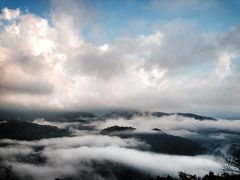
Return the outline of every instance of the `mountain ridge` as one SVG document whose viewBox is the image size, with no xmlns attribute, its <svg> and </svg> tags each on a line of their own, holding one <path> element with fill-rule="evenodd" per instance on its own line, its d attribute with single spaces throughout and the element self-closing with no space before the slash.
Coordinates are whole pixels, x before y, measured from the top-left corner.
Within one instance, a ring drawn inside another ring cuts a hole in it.
<svg viewBox="0 0 240 180">
<path fill-rule="evenodd" d="M 205 116 L 195 114 L 191 113 L 183 113 L 179 112 L 173 113 L 169 113 L 157 111 L 152 111 L 154 112 L 148 111 L 142 111 L 144 112 L 138 111 L 112 111 L 114 112 L 107 113 L 100 118 L 103 119 L 107 119 L 109 118 L 116 119 L 120 118 L 131 119 L 134 117 L 149 116 L 159 117 L 176 115 L 185 117 L 189 118 L 193 118 L 197 120 L 217 120 L 216 118 Z"/>
</svg>

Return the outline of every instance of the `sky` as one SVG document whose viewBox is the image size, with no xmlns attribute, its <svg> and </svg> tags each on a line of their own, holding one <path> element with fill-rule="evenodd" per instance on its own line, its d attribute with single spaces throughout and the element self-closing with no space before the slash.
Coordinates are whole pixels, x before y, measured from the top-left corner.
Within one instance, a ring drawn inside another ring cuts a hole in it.
<svg viewBox="0 0 240 180">
<path fill-rule="evenodd" d="M 239 59 L 240 41 L 240 2 L 236 0 L 205 0 L 124 0 L 120 1 L 74 0 L 38 0 L 34 1 L 26 0 L 0 0 L 0 107 L 72 110 L 99 110 L 126 109 L 175 112 L 190 112 L 221 117 L 240 117 L 240 63 Z"/>
</svg>

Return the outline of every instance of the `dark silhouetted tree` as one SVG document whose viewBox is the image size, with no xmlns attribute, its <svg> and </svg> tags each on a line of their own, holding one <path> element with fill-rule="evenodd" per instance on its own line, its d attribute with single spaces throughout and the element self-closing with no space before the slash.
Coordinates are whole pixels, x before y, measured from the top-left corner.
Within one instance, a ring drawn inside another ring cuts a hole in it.
<svg viewBox="0 0 240 180">
<path fill-rule="evenodd" d="M 195 175 L 193 175 L 180 171 L 178 174 L 180 179 L 183 180 L 200 180 L 200 178 Z"/>
</svg>

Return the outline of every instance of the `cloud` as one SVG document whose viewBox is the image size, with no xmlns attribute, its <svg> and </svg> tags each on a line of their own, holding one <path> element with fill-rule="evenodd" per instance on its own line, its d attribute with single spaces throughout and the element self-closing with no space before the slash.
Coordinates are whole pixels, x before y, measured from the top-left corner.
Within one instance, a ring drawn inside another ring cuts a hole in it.
<svg viewBox="0 0 240 180">
<path fill-rule="evenodd" d="M 122 138 L 117 137 L 113 137 L 100 135 L 96 135 L 92 134 L 88 135 L 84 134 L 85 135 L 72 137 L 55 138 L 45 139 L 37 141 L 19 141 L 11 140 L 5 139 L 7 140 L 1 140 L 2 143 L 17 144 L 17 145 L 30 146 L 44 146 L 54 148 L 59 148 L 78 147 L 82 146 L 95 147 L 105 147 L 109 146 L 124 147 L 133 147 L 144 146 L 144 143 L 138 141 L 132 138 L 120 139 Z"/>
<path fill-rule="evenodd" d="M 54 126 L 60 128 L 64 128 L 62 129 L 69 127 L 71 127 L 73 125 L 77 125 L 80 123 L 76 122 L 54 122 L 53 120 L 53 122 L 45 120 L 44 118 L 36 118 L 38 119 L 34 119 L 33 122 L 33 123 L 41 125 L 45 125 Z"/>
<path fill-rule="evenodd" d="M 44 18 L 30 12 L 22 12 L 18 10 L 5 9 L 0 17 L 10 17 L 0 21 L 9 22 L 2 24 L 0 34 L 0 67 L 1 105 L 20 106 L 43 108 L 78 109 L 136 109 L 174 111 L 193 111 L 213 113 L 219 108 L 222 114 L 238 113 L 239 102 L 237 98 L 233 97 L 239 90 L 237 75 L 238 70 L 237 61 L 239 57 L 238 49 L 239 28 L 234 28 L 220 34 L 213 35 L 199 32 L 197 24 L 193 21 L 181 20 L 173 20 L 159 23 L 155 21 L 153 33 L 114 37 L 110 42 L 98 44 L 87 40 L 83 35 L 87 27 L 94 28 L 94 22 L 98 16 L 96 11 L 83 2 L 79 3 L 75 1 L 53 1 L 52 10 L 48 18 Z M 6 12 L 13 14 L 7 16 Z"/>
<path fill-rule="evenodd" d="M 236 133 L 240 133 L 239 127 L 240 123 L 240 120 L 229 120 L 219 119 L 215 121 L 211 120 L 202 120 L 204 121 L 194 119 L 192 118 L 188 118 L 176 115 L 170 115 L 172 116 L 167 116 L 159 117 L 161 118 L 151 116 L 135 117 L 134 118 L 130 120 L 122 119 L 108 119 L 99 123 L 96 123 L 96 127 L 99 129 L 103 129 L 112 126 L 116 125 L 121 126 L 130 126 L 134 127 L 140 131 L 146 131 L 151 132 L 151 129 L 155 128 L 159 128 L 165 132 L 170 134 L 190 137 L 195 134 L 199 132 L 223 132 Z"/>
<path fill-rule="evenodd" d="M 223 163 L 221 159 L 218 159 L 212 156 L 179 156 L 159 154 L 135 150 L 136 145 L 136 141 L 132 139 L 122 139 L 115 137 L 85 135 L 87 136 L 79 137 L 56 138 L 30 142 L 28 141 L 1 140 L 1 143 L 10 143 L 12 147 L 0 147 L 0 153 L 1 157 L 4 157 L 4 164 L 12 164 L 14 169 L 20 177 L 31 177 L 35 180 L 42 179 L 53 179 L 57 177 L 73 177 L 78 178 L 83 176 L 87 179 L 100 178 L 105 178 L 94 168 L 94 164 L 99 163 L 98 167 L 107 166 L 107 162 L 111 162 L 118 165 L 118 171 L 121 170 L 121 166 L 135 169 L 147 175 L 159 175 L 161 176 L 169 174 L 177 177 L 177 171 L 184 171 L 200 175 L 203 175 L 210 170 L 219 173 Z M 26 161 L 22 161 L 26 156 L 25 160 L 31 154 L 33 156 L 40 156 L 47 159 L 43 164 L 36 164 Z M 45 146 L 41 151 L 35 152 L 33 146 Z M 111 164 L 112 176 L 115 172 Z"/>
<path fill-rule="evenodd" d="M 231 61 L 234 57 L 234 55 L 228 54 L 222 54 L 224 55 L 220 56 L 218 62 L 217 60 L 217 64 L 214 74 L 216 78 L 222 80 L 220 79 L 224 79 L 229 73 L 231 73 L 230 69 L 231 63 Z"/>
<path fill-rule="evenodd" d="M 0 19 L 6 20 L 9 21 L 15 19 L 20 16 L 20 9 L 16 9 L 14 10 L 6 8 L 5 8 L 3 9 L 2 10 L 2 16 L 1 14 Z"/>
<path fill-rule="evenodd" d="M 53 86 L 47 82 L 46 82 L 36 79 L 33 78 L 33 79 L 22 81 L 20 81 L 16 83 L 12 83 L 11 79 L 10 78 L 8 82 L 5 78 L 4 80 L 0 82 L 1 88 L 1 93 L 17 93 L 34 94 L 41 94 L 39 95 L 49 94 L 53 92 Z"/>
<path fill-rule="evenodd" d="M 123 35 L 112 38 L 107 42 L 90 41 L 83 35 L 87 31 L 96 31 L 100 28 L 96 25 L 101 15 L 84 1 L 54 0 L 47 18 L 39 16 L 30 12 L 23 12 L 18 9 L 4 8 L 0 16 L 0 105 L 20 106 L 52 109 L 104 109 L 133 109 L 171 111 L 191 111 L 204 112 L 208 114 L 222 113 L 221 115 L 239 113 L 240 97 L 236 96 L 240 90 L 240 85 L 239 47 L 240 31 L 239 27 L 231 28 L 220 33 L 210 33 L 202 32 L 196 22 L 183 19 L 163 21 L 160 19 L 153 22 L 152 32 L 146 33 L 138 29 L 139 34 Z M 106 163 L 112 162 L 155 175 L 172 175 L 176 176 L 176 172 L 181 171 L 202 175 L 210 170 L 219 173 L 223 163 L 221 159 L 211 156 L 175 156 L 152 153 L 136 149 L 148 145 L 134 138 L 124 139 L 93 134 L 104 128 L 114 125 L 136 127 L 138 132 L 149 132 L 153 128 L 158 128 L 170 134 L 188 137 L 197 135 L 202 132 L 220 132 L 239 133 L 240 120 L 227 120 L 219 119 L 215 121 L 207 120 L 203 121 L 177 116 L 172 116 L 159 118 L 147 116 L 145 117 L 136 117 L 131 120 L 119 119 L 120 120 L 109 119 L 103 122 L 95 122 L 90 125 L 97 126 L 97 130 L 88 135 L 83 133 L 79 136 L 48 139 L 32 141 L 0 140 L 1 143 L 10 145 L 0 148 L 1 161 L 5 164 L 12 164 L 15 170 L 24 177 L 32 177 L 36 179 L 53 179 L 60 176 L 73 176 L 86 175 L 91 179 L 103 177 L 94 170 L 94 162 Z M 196 10 L 208 9 L 216 2 L 184 1 L 170 3 L 163 1 L 151 1 L 152 5 L 158 10 L 170 13 L 181 13 L 190 7 Z M 20 157 L 27 157 L 32 156 L 45 157 L 46 161 L 39 165 L 28 161 L 23 161 Z M 64 128 L 75 124 L 50 122 L 36 119 L 33 123 L 53 125 Z M 100 32 L 99 38 L 106 36 L 107 32 Z M 36 152 L 38 146 L 44 148 Z"/>
<path fill-rule="evenodd" d="M 91 179 L 104 179 L 109 176 L 113 180 L 123 168 L 131 169 L 141 174 L 141 176 L 147 175 L 156 176 L 164 176 L 169 175 L 177 177 L 177 172 L 182 171 L 201 176 L 206 175 L 210 170 L 216 173 L 220 173 L 225 161 L 218 157 L 211 155 L 185 156 L 171 155 L 158 153 L 154 153 L 147 151 L 148 145 L 138 139 L 132 138 L 122 138 L 115 136 L 108 136 L 100 135 L 99 131 L 106 127 L 114 125 L 125 126 L 131 126 L 135 127 L 137 132 L 152 133 L 151 128 L 158 128 L 170 134 L 186 137 L 199 137 L 198 133 L 205 132 L 211 132 L 209 136 L 215 140 L 221 138 L 225 138 L 224 134 L 216 134 L 213 132 L 219 132 L 240 133 L 239 128 L 239 120 L 225 120 L 221 119 L 215 120 L 198 120 L 175 115 L 171 116 L 158 118 L 150 116 L 136 117 L 129 120 L 123 119 L 108 119 L 105 121 L 97 121 L 90 124 L 97 128 L 87 134 L 84 132 L 79 136 L 56 138 L 45 139 L 33 141 L 22 141 L 6 139 L 0 140 L 0 144 L 8 145 L 0 147 L 0 151 L 1 163 L 8 165 L 13 165 L 13 169 L 20 177 L 25 178 L 30 177 L 36 180 L 44 179 L 48 180 L 60 177 L 65 177 Z M 217 148 L 213 150 L 219 150 L 223 153 L 227 154 L 229 144 L 226 146 Z M 108 173 L 103 176 L 101 172 L 101 168 L 108 169 Z M 38 120 L 37 123 L 49 123 L 46 121 L 42 120 Z M 39 159 L 45 159 L 40 162 Z M 58 125 L 65 125 L 60 123 Z"/>
<path fill-rule="evenodd" d="M 11 147 L 1 148 L 0 149 L 1 160 L 6 159 L 15 161 L 13 160 L 15 160 L 15 156 L 18 155 L 26 156 L 33 152 L 31 148 L 22 146 L 9 146 Z"/>
<path fill-rule="evenodd" d="M 193 173 L 198 173 L 202 175 L 208 171 L 208 168 L 214 168 L 215 171 L 218 171 L 218 168 L 222 168 L 220 164 L 211 160 L 211 158 L 205 165 L 207 166 L 201 166 L 202 162 L 206 160 L 204 156 L 202 157 L 191 157 L 191 158 L 183 156 L 175 156 L 156 154 L 129 149 L 112 147 L 96 148 L 81 147 L 79 148 L 64 150 L 60 150 L 52 152 L 50 151 L 48 152 L 50 156 L 54 153 L 56 153 L 56 160 L 61 159 L 65 162 L 69 162 L 74 163 L 79 160 L 74 158 L 73 154 L 75 154 L 81 159 L 94 159 L 115 161 L 116 162 L 125 164 L 142 170 L 143 171 L 147 171 L 155 175 L 159 173 L 168 174 L 174 174 L 182 169 L 183 170 L 187 170 Z M 160 162 L 169 162 L 169 164 L 164 166 Z M 183 163 L 185 159 L 187 163 Z M 62 164 L 58 163 L 54 162 L 57 164 Z M 197 168 L 198 170 L 194 172 Z M 143 162 L 150 162 L 146 163 Z"/>
</svg>

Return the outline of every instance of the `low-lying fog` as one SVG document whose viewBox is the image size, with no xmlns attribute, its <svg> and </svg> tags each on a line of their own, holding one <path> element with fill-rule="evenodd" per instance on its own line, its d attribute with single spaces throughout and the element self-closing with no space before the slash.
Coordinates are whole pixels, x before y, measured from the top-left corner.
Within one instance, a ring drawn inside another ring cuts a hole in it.
<svg viewBox="0 0 240 180">
<path fill-rule="evenodd" d="M 113 118 L 100 119 L 96 118 L 83 122 L 64 122 L 50 121 L 42 118 L 36 119 L 32 122 L 37 124 L 55 126 L 59 128 L 68 128 L 73 135 L 69 137 L 52 138 L 32 141 L 24 141 L 5 139 L 0 140 L 0 159 L 3 165 L 12 165 L 15 172 L 22 178 L 38 180 L 52 180 L 58 177 L 67 177 L 89 179 L 116 179 L 114 172 L 109 172 L 105 176 L 101 168 L 111 167 L 109 171 L 120 168 L 125 167 L 132 169 L 146 175 L 154 176 L 158 175 L 163 176 L 170 175 L 177 177 L 178 171 L 183 171 L 201 176 L 211 171 L 220 174 L 225 163 L 224 158 L 228 156 L 232 144 L 239 146 L 240 120 L 226 120 L 222 119 L 212 120 L 201 120 L 175 115 L 170 116 L 157 117 L 151 116 L 136 116 L 129 119 L 122 117 L 113 119 Z M 120 126 L 130 126 L 137 129 L 131 133 L 157 134 L 162 133 L 177 136 L 193 140 L 208 149 L 202 154 L 191 156 L 184 155 L 164 154 L 160 152 L 153 152 L 148 149 L 150 145 L 145 141 L 138 138 L 134 138 L 134 136 L 122 138 L 121 136 L 107 135 L 100 134 L 101 130 L 115 125 Z M 154 127 L 163 131 L 153 131 Z"/>
</svg>

